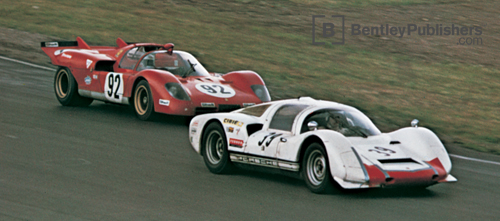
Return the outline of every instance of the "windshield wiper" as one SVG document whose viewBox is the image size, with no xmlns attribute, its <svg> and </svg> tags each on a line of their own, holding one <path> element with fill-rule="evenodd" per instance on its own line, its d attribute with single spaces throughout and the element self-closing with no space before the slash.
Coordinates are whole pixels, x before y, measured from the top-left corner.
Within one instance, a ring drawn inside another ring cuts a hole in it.
<svg viewBox="0 0 500 221">
<path fill-rule="evenodd" d="M 363 138 L 367 138 L 368 136 L 368 134 L 361 130 L 363 129 L 358 126 L 356 126 L 351 128 L 354 132 L 356 132 L 362 136 Z"/>
<path fill-rule="evenodd" d="M 186 73 L 181 76 L 184 78 L 190 75 L 191 73 L 196 72 L 195 68 L 193 67 L 197 65 L 197 63 L 195 64 L 191 63 L 191 62 L 188 58 L 187 61 L 190 66 L 190 70 L 185 72 Z"/>
</svg>

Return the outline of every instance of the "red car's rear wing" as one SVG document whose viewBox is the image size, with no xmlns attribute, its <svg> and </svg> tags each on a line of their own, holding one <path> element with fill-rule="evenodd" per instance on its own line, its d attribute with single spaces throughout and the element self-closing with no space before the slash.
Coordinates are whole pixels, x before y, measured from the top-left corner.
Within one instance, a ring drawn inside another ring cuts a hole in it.
<svg viewBox="0 0 500 221">
<path fill-rule="evenodd" d="M 41 47 L 44 48 L 53 48 L 62 49 L 66 48 L 81 49 L 91 49 L 91 48 L 82 38 L 78 37 L 77 37 L 76 41 L 67 41 L 47 42 L 41 42 Z"/>
<path fill-rule="evenodd" d="M 130 44 L 120 38 L 116 39 L 117 47 L 105 46 L 90 46 L 81 38 L 77 36 L 76 41 L 61 41 L 41 42 L 41 47 L 44 52 L 49 56 L 51 60 L 53 65 L 58 65 L 59 61 L 58 63 L 56 56 L 59 55 L 62 50 L 70 49 L 83 50 L 81 51 L 92 50 L 97 50 L 106 54 L 116 50 L 119 48 L 125 47 Z M 113 54 L 115 53 L 110 53 Z"/>
<path fill-rule="evenodd" d="M 59 62 L 57 61 L 56 56 L 60 53 L 56 53 L 57 51 L 65 49 L 85 49 L 90 50 L 91 48 L 84 40 L 79 37 L 77 37 L 76 41 L 59 41 L 45 42 L 41 42 L 41 47 L 44 52 L 49 56 L 51 60 L 53 65 L 58 65 Z"/>
</svg>

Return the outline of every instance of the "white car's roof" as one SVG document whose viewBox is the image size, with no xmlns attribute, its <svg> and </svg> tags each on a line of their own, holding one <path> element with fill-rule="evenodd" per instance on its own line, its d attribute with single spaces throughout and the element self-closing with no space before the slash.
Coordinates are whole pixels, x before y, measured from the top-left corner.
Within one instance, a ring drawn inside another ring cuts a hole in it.
<svg viewBox="0 0 500 221">
<path fill-rule="evenodd" d="M 328 108 L 349 109 L 354 109 L 356 108 L 347 105 L 331 101 L 317 100 L 310 97 L 298 97 L 300 98 L 292 99 L 288 99 L 275 101 L 267 102 L 259 105 L 266 105 L 273 104 L 271 105 L 286 104 L 304 104 L 308 105 L 312 107 L 321 108 Z"/>
</svg>

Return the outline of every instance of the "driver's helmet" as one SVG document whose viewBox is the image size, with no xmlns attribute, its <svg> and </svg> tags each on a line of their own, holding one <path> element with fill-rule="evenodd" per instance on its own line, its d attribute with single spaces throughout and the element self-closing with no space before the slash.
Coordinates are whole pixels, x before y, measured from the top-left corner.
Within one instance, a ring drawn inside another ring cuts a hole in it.
<svg viewBox="0 0 500 221">
<path fill-rule="evenodd" d="M 338 131 L 343 128 L 346 128 L 347 126 L 346 118 L 342 114 L 334 113 L 329 113 L 326 117 L 326 127 L 330 129 Z"/>
</svg>

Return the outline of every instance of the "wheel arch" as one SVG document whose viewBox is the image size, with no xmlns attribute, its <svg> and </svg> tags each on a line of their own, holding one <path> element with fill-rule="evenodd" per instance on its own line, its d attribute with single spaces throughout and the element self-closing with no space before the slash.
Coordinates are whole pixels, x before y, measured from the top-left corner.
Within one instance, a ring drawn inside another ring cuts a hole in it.
<svg viewBox="0 0 500 221">
<path fill-rule="evenodd" d="M 302 167 L 302 159 L 308 146 L 314 142 L 319 142 L 323 147 L 327 156 L 331 176 L 343 180 L 353 175 L 348 175 L 348 173 L 352 173 L 352 167 L 360 168 L 361 162 L 359 162 L 353 150 L 352 145 L 344 136 L 339 133 L 333 131 L 325 130 L 318 130 L 306 138 L 301 145 L 299 153 L 300 153 L 300 157 L 299 162 Z M 366 177 L 362 176 L 363 180 Z"/>
<path fill-rule="evenodd" d="M 222 130 L 225 136 L 225 133 L 224 128 L 220 120 L 216 118 L 212 118 L 212 119 L 207 120 L 205 124 L 204 124 L 202 129 L 200 133 L 200 138 L 199 142 L 200 148 L 200 155 L 202 155 L 203 157 L 204 150 L 205 146 L 204 148 L 203 142 L 205 139 L 205 132 L 207 127 L 211 124 L 215 122 L 218 123 Z M 227 139 L 227 136 L 226 137 Z"/>
<path fill-rule="evenodd" d="M 165 97 L 171 97 L 169 93 L 165 88 L 165 84 L 170 82 L 174 82 L 181 83 L 174 75 L 169 72 L 165 71 L 147 69 L 138 73 L 135 78 L 129 80 L 134 82 L 130 91 L 130 97 L 133 98 L 136 87 L 140 80 L 144 80 L 147 81 L 151 91 L 154 105 L 154 111 L 156 112 L 159 107 L 158 99 Z"/>
<path fill-rule="evenodd" d="M 325 152 L 327 151 L 323 142 L 323 140 L 321 140 L 321 138 L 315 135 L 311 135 L 305 139 L 304 140 L 300 146 L 298 158 L 298 162 L 301 163 L 302 163 L 303 158 L 306 150 L 309 145 L 316 142 L 320 144 L 325 150 Z"/>
<path fill-rule="evenodd" d="M 134 80 L 129 99 L 129 103 L 130 105 L 134 105 L 134 100 L 135 90 L 138 84 L 141 80 L 144 80 L 149 83 L 147 79 L 145 77 L 141 76 L 138 77 Z"/>
</svg>

